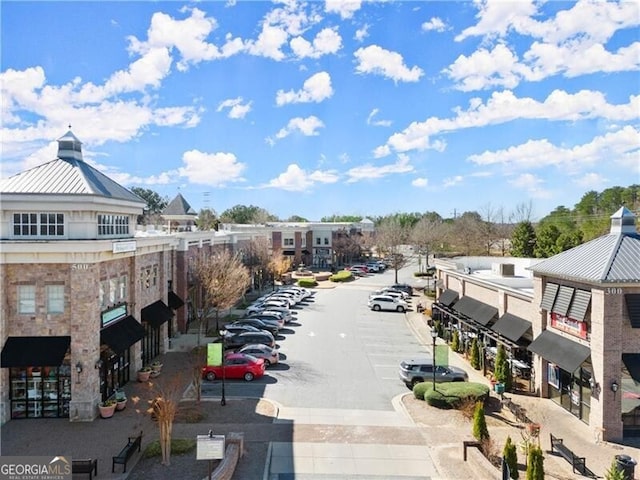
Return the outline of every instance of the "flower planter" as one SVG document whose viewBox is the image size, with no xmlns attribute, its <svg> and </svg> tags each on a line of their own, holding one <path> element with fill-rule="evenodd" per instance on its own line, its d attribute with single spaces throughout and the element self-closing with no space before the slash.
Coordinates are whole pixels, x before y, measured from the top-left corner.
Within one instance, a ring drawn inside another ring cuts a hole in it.
<svg viewBox="0 0 640 480">
<path fill-rule="evenodd" d="M 535 437 L 539 436 L 541 425 L 537 423 L 530 423 L 526 425 L 526 429 L 529 435 Z"/>
<path fill-rule="evenodd" d="M 494 389 L 495 393 L 499 394 L 503 394 L 505 390 L 505 385 L 502 383 L 497 383 L 494 385 Z"/>
<path fill-rule="evenodd" d="M 139 370 L 137 373 L 137 378 L 139 382 L 145 382 L 149 380 L 151 374 L 151 370 Z"/>
<path fill-rule="evenodd" d="M 161 370 L 163 365 L 160 363 L 154 363 L 150 365 L 152 372 L 157 373 L 159 374 Z"/>
<path fill-rule="evenodd" d="M 123 410 L 126 408 L 127 400 L 126 398 L 122 400 L 117 400 L 116 405 L 116 410 L 119 411 Z"/>
<path fill-rule="evenodd" d="M 103 405 L 99 405 L 100 416 L 103 418 L 110 418 L 114 415 L 116 408 L 117 404 L 114 402 L 113 404 Z"/>
</svg>

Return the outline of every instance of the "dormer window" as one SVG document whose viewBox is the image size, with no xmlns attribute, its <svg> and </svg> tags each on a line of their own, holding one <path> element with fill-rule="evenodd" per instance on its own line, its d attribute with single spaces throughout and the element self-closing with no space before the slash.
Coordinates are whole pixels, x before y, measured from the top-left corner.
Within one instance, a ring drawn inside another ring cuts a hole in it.
<svg viewBox="0 0 640 480">
<path fill-rule="evenodd" d="M 17 237 L 60 237 L 64 236 L 64 214 L 60 213 L 38 213 L 31 212 L 27 213 L 13 213 L 13 235 Z"/>
</svg>

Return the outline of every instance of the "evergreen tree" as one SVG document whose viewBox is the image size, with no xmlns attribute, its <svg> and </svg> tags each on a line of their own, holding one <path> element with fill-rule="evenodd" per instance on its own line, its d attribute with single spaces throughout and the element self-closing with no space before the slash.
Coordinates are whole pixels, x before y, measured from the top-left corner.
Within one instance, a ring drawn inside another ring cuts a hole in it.
<svg viewBox="0 0 640 480">
<path fill-rule="evenodd" d="M 471 348 L 470 363 L 473 368 L 477 370 L 480 368 L 480 353 L 477 338 L 474 338 L 471 345 Z"/>
<path fill-rule="evenodd" d="M 626 480 L 625 474 L 618 466 L 616 459 L 614 458 L 609 468 L 605 473 L 605 480 Z"/>
<path fill-rule="evenodd" d="M 503 451 L 503 456 L 509 468 L 510 472 L 510 478 L 518 480 L 519 476 L 518 467 L 517 453 L 517 449 L 515 444 L 514 444 L 511 439 L 508 435 Z"/>
<path fill-rule="evenodd" d="M 501 344 L 498 347 L 495 362 L 495 369 L 494 374 L 498 382 L 505 385 L 505 391 L 510 391 L 512 384 L 512 378 L 510 365 L 507 359 L 505 347 Z"/>
<path fill-rule="evenodd" d="M 544 459 L 541 448 L 537 446 L 532 446 L 528 458 L 526 476 L 526 480 L 544 480 L 544 470 L 543 461 Z"/>
<path fill-rule="evenodd" d="M 451 344 L 451 348 L 454 352 L 458 352 L 460 348 L 460 342 L 459 333 L 457 329 L 454 329 L 453 331 Z"/>
<path fill-rule="evenodd" d="M 487 439 L 490 437 L 487 426 L 486 421 L 483 402 L 476 402 L 474 414 L 473 429 L 473 435 L 478 441 L 482 441 Z"/>
<path fill-rule="evenodd" d="M 511 255 L 515 257 L 520 257 L 529 258 L 534 256 L 534 249 L 536 242 L 536 232 L 531 222 L 527 220 L 519 223 L 515 228 L 511 237 Z"/>
</svg>

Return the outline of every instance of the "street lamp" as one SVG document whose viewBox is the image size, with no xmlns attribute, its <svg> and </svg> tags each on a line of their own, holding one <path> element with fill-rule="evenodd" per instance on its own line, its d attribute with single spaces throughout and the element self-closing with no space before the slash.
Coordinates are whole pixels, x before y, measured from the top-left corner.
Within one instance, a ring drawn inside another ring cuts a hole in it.
<svg viewBox="0 0 640 480">
<path fill-rule="evenodd" d="M 436 386 L 436 365 L 435 361 L 436 351 L 436 339 L 438 335 L 438 332 L 435 325 L 431 328 L 432 346 L 432 378 L 433 382 L 432 387 L 435 392 Z"/>
<path fill-rule="evenodd" d="M 221 358 L 222 366 L 222 389 L 221 402 L 221 406 L 226 406 L 225 385 L 226 381 L 225 370 L 225 339 L 229 331 L 223 329 L 219 331 L 219 333 L 222 339 L 222 360 Z"/>
</svg>

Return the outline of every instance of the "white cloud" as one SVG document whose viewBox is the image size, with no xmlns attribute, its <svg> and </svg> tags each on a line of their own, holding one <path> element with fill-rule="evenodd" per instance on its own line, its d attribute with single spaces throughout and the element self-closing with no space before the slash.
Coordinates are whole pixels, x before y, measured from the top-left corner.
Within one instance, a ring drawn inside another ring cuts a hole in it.
<svg viewBox="0 0 640 480">
<path fill-rule="evenodd" d="M 354 39 L 359 42 L 363 42 L 362 41 L 369 36 L 369 26 L 370 25 L 366 24 L 361 27 L 361 28 L 357 29 L 354 35 Z"/>
<path fill-rule="evenodd" d="M 277 61 L 284 60 L 286 56 L 282 49 L 283 46 L 287 44 L 288 34 L 284 29 L 267 25 L 263 25 L 263 29 L 256 40 L 247 42 L 248 47 L 247 50 L 249 54 L 270 58 Z"/>
<path fill-rule="evenodd" d="M 422 23 L 421 27 L 423 31 L 433 31 L 442 32 L 446 30 L 446 26 L 444 22 L 440 18 L 436 17 L 432 17 L 431 19 L 427 21 Z"/>
<path fill-rule="evenodd" d="M 527 31 L 526 25 L 533 23 L 531 19 L 537 12 L 537 8 L 533 0 L 520 0 L 517 2 L 506 2 L 499 0 L 477 0 L 473 2 L 479 9 L 477 16 L 478 22 L 475 26 L 467 28 L 460 34 L 454 38 L 457 41 L 461 41 L 471 36 L 504 36 L 509 30 L 514 29 L 517 31 Z"/>
<path fill-rule="evenodd" d="M 392 122 L 389 120 L 375 120 L 375 118 L 379 112 L 379 108 L 374 108 L 370 113 L 367 118 L 367 124 L 369 125 L 378 126 L 382 126 L 386 127 L 391 126 Z"/>
<path fill-rule="evenodd" d="M 459 176 L 449 177 L 444 179 L 443 184 L 443 188 L 447 188 L 452 187 L 458 185 L 462 183 L 464 179 L 462 176 L 458 175 Z"/>
<path fill-rule="evenodd" d="M 315 183 L 335 183 L 338 179 L 337 174 L 333 171 L 323 171 L 317 170 L 313 172 L 309 173 L 302 169 L 296 164 L 290 164 L 285 172 L 273 179 L 265 186 L 268 187 L 281 189 L 289 191 L 304 191 L 313 187 Z"/>
<path fill-rule="evenodd" d="M 243 97 L 238 97 L 233 99 L 227 99 L 221 102 L 215 111 L 219 112 L 226 108 L 229 109 L 228 118 L 235 119 L 243 119 L 251 110 L 252 102 L 244 103 L 243 105 Z"/>
<path fill-rule="evenodd" d="M 500 164 L 522 169 L 542 168 L 548 166 L 557 166 L 569 171 L 577 170 L 595 165 L 618 161 L 627 155 L 636 154 L 636 161 L 638 161 L 640 142 L 640 131 L 631 126 L 627 126 L 615 132 L 610 132 L 602 136 L 595 137 L 591 142 L 569 148 L 554 145 L 546 139 L 536 140 L 530 140 L 523 144 L 511 147 L 507 149 L 470 156 L 468 160 L 478 165 L 491 165 Z"/>
<path fill-rule="evenodd" d="M 325 11 L 328 13 L 338 13 L 342 19 L 347 19 L 352 18 L 353 14 L 361 8 L 361 0 L 326 0 L 325 5 Z"/>
<path fill-rule="evenodd" d="M 179 172 L 180 176 L 187 177 L 191 183 L 215 186 L 222 186 L 229 183 L 244 181 L 244 179 L 241 175 L 246 168 L 245 164 L 238 162 L 235 154 L 222 152 L 214 153 L 208 153 L 197 150 L 191 150 L 184 153 L 182 157 L 184 167 L 179 168 Z"/>
<path fill-rule="evenodd" d="M 318 129 L 324 127 L 323 121 L 314 116 L 310 116 L 306 118 L 297 117 L 293 118 L 288 122 L 287 126 L 278 131 L 276 135 L 276 139 L 281 139 L 286 137 L 297 130 L 305 136 L 315 136 L 319 135 Z"/>
<path fill-rule="evenodd" d="M 283 90 L 279 90 L 276 95 L 276 105 L 281 106 L 291 103 L 308 103 L 312 102 L 319 103 L 333 95 L 333 89 L 331 85 L 331 76 L 326 72 L 319 72 L 310 77 L 305 81 L 301 90 L 284 92 Z"/>
<path fill-rule="evenodd" d="M 518 119 L 529 119 L 559 121 L 576 121 L 585 119 L 598 118 L 615 121 L 627 121 L 637 119 L 640 111 L 640 96 L 631 96 L 627 104 L 613 105 L 608 103 L 603 92 L 584 90 L 571 94 L 561 90 L 554 90 L 543 102 L 528 97 L 518 98 L 509 90 L 493 93 L 484 103 L 477 99 L 470 100 L 470 106 L 468 110 L 455 109 L 456 116 L 449 119 L 432 117 L 422 122 L 413 122 L 404 130 L 391 136 L 385 145 L 377 147 L 374 152 L 377 157 L 387 155 L 393 151 L 402 152 L 434 148 L 434 143 L 430 139 L 437 134 L 506 123 Z"/>
<path fill-rule="evenodd" d="M 601 190 L 603 185 L 605 185 L 608 179 L 597 173 L 592 172 L 588 172 L 580 177 L 573 180 L 573 183 L 587 190 L 595 189 L 596 190 Z"/>
<path fill-rule="evenodd" d="M 414 179 L 411 183 L 411 185 L 418 188 L 423 188 L 428 186 L 428 179 L 423 177 L 422 177 Z"/>
<path fill-rule="evenodd" d="M 317 34 L 312 43 L 301 37 L 295 37 L 290 42 L 290 46 L 295 56 L 299 58 L 312 58 L 316 59 L 328 54 L 336 54 L 342 47 L 342 39 L 335 28 L 325 28 Z"/>
<path fill-rule="evenodd" d="M 356 72 L 364 74 L 377 74 L 391 79 L 395 82 L 401 81 L 406 82 L 417 82 L 423 75 L 423 70 L 416 66 L 409 69 L 404 63 L 403 57 L 399 53 L 386 50 L 376 45 L 372 45 L 367 47 L 358 49 L 354 54 L 357 60 Z"/>
<path fill-rule="evenodd" d="M 389 175 L 394 174 L 408 173 L 414 171 L 414 167 L 410 165 L 408 156 L 399 154 L 396 162 L 392 164 L 382 165 L 378 166 L 370 164 L 366 164 L 352 168 L 347 171 L 348 178 L 346 183 L 354 183 L 362 180 L 382 178 Z"/>
<path fill-rule="evenodd" d="M 537 176 L 529 173 L 524 173 L 508 181 L 508 183 L 517 189 L 527 191 L 530 196 L 534 198 L 550 198 L 551 195 L 549 191 L 544 188 L 544 181 Z"/>
</svg>

